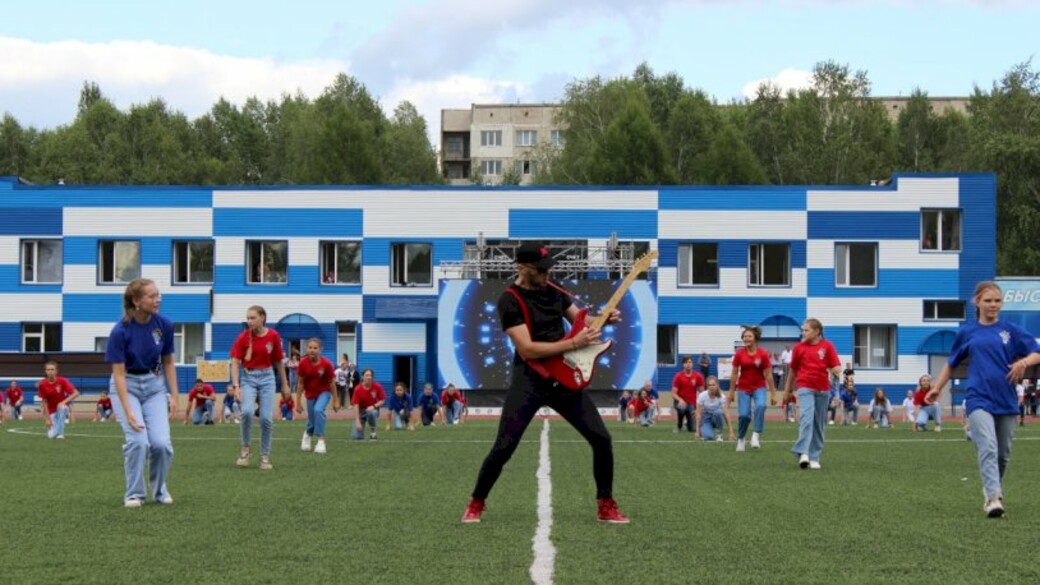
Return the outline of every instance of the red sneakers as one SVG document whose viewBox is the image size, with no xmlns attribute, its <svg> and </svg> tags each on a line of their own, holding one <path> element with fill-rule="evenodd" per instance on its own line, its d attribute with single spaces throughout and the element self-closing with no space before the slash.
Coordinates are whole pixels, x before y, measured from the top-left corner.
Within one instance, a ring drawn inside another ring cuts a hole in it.
<svg viewBox="0 0 1040 585">
<path fill-rule="evenodd" d="M 626 524 L 630 522 L 629 518 L 620 512 L 616 503 L 612 498 L 597 499 L 598 507 L 598 520 L 604 522 L 616 524 Z"/>
<path fill-rule="evenodd" d="M 479 523 L 481 520 L 481 516 L 486 507 L 485 500 L 471 498 L 467 506 L 461 521 L 463 523 Z"/>
</svg>

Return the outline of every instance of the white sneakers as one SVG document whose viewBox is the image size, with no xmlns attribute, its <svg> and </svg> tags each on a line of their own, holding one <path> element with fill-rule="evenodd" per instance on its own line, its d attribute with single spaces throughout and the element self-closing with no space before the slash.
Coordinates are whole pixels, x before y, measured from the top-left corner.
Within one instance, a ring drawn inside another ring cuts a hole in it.
<svg viewBox="0 0 1040 585">
<path fill-rule="evenodd" d="M 751 443 L 751 447 L 755 449 L 761 448 L 759 432 L 758 434 L 757 432 L 752 434 Z"/>
<path fill-rule="evenodd" d="M 1000 497 L 993 497 L 987 499 L 984 505 L 984 511 L 989 518 L 998 518 L 1003 516 L 1005 512 L 1003 505 L 1002 498 Z"/>
<path fill-rule="evenodd" d="M 319 439 L 316 444 L 314 451 L 314 453 L 319 454 L 326 454 L 326 444 L 323 439 Z"/>
<path fill-rule="evenodd" d="M 304 432 L 301 442 L 301 450 L 307 452 L 311 451 L 311 436 Z"/>
<path fill-rule="evenodd" d="M 746 449 L 745 440 L 743 439 L 739 439 L 737 440 L 736 451 L 739 452 L 744 452 Z"/>
<path fill-rule="evenodd" d="M 811 461 L 813 460 L 809 461 L 809 468 L 812 469 L 817 470 L 821 469 L 821 465 L 819 461 Z"/>
<path fill-rule="evenodd" d="M 799 458 L 799 468 L 805 469 L 809 467 L 810 463 L 808 455 L 803 453 Z"/>
<path fill-rule="evenodd" d="M 135 498 L 131 498 L 124 501 L 124 508 L 138 508 L 142 507 L 143 503 L 141 499 Z"/>
<path fill-rule="evenodd" d="M 164 505 L 172 505 L 173 503 L 173 499 L 171 495 L 167 494 L 166 495 L 157 500 L 157 503 Z"/>
<path fill-rule="evenodd" d="M 720 435 L 715 438 L 716 443 L 717 442 L 724 442 L 724 440 Z"/>
</svg>

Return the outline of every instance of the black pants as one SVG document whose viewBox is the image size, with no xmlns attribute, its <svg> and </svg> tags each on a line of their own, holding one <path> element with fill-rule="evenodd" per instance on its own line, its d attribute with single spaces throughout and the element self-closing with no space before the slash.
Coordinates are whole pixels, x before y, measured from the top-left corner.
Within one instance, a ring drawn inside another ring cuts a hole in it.
<svg viewBox="0 0 1040 585">
<path fill-rule="evenodd" d="M 514 376 L 504 404 L 496 441 L 482 464 L 472 496 L 477 499 L 486 499 L 504 467 L 515 451 L 527 427 L 540 408 L 547 406 L 556 411 L 588 441 L 593 451 L 593 470 L 597 491 L 597 498 L 611 498 L 614 466 L 611 438 L 597 409 L 586 392 L 575 392 L 543 379 L 524 365 L 517 365 L 514 369 Z"/>
</svg>

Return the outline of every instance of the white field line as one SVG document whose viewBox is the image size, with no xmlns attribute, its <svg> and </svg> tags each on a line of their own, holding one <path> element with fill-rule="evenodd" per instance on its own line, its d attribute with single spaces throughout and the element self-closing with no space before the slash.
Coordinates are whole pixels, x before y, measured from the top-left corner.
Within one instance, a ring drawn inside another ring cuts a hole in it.
<svg viewBox="0 0 1040 585">
<path fill-rule="evenodd" d="M 556 551 L 550 537 L 553 520 L 552 509 L 552 498 L 551 465 L 549 453 L 549 420 L 544 420 L 540 441 L 539 466 L 536 475 L 538 485 L 537 502 L 537 510 L 538 524 L 532 541 L 534 556 L 530 571 L 531 578 L 535 585 L 552 585 L 555 561 Z"/>
</svg>

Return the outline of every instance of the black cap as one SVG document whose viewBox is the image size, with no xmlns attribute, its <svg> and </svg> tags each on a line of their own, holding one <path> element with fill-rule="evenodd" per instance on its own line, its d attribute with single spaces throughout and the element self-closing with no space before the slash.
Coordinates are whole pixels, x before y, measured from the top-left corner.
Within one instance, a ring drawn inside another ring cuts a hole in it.
<svg viewBox="0 0 1040 585">
<path fill-rule="evenodd" d="M 537 269 L 547 270 L 555 265 L 556 261 L 549 253 L 548 249 L 543 246 L 538 242 L 529 241 L 521 244 L 516 253 L 516 262 L 518 263 L 534 265 Z"/>
</svg>

